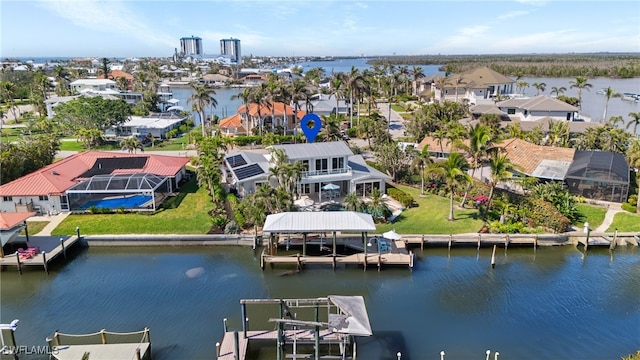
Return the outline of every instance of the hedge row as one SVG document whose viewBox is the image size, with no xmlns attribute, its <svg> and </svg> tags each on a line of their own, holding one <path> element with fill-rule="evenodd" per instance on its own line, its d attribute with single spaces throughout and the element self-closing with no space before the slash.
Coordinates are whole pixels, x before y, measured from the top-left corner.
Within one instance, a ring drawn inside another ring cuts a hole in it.
<svg viewBox="0 0 640 360">
<path fill-rule="evenodd" d="M 388 195 L 402 204 L 403 207 L 408 208 L 409 208 L 413 205 L 414 201 L 413 197 L 409 194 L 403 191 L 396 188 L 388 188 L 387 191 Z"/>
</svg>

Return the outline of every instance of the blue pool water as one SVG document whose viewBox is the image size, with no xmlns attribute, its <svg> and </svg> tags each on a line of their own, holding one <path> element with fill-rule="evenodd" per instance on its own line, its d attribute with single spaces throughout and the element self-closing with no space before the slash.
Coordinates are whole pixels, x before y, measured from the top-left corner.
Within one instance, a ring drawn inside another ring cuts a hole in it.
<svg viewBox="0 0 640 360">
<path fill-rule="evenodd" d="M 116 209 L 122 207 L 128 209 L 139 208 L 143 204 L 153 199 L 151 196 L 141 195 L 128 196 L 130 197 L 107 199 L 102 199 L 92 200 L 84 204 L 80 209 L 87 209 L 93 206 L 100 208 L 105 208 Z"/>
</svg>

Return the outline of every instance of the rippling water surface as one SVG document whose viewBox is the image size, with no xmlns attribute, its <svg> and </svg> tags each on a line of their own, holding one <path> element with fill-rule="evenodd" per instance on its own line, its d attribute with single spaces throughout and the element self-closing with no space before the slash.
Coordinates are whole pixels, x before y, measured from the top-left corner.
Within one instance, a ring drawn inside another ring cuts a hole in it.
<svg viewBox="0 0 640 360">
<path fill-rule="evenodd" d="M 420 254 L 413 272 L 404 268 L 382 270 L 312 268 L 291 276 L 284 268 L 260 270 L 258 259 L 251 249 L 231 247 L 210 247 L 184 248 L 162 247 L 158 248 L 83 248 L 66 264 L 56 266 L 48 277 L 40 270 L 31 269 L 20 277 L 12 267 L 0 274 L 0 322 L 6 323 L 17 317 L 21 321 L 16 336 L 20 345 L 44 345 L 44 338 L 56 330 L 67 333 L 95 332 L 103 328 L 113 331 L 132 331 L 150 327 L 155 359 L 213 359 L 216 343 L 222 337 L 222 318 L 229 317 L 229 327 L 240 328 L 240 298 L 277 298 L 318 297 L 330 294 L 364 295 L 375 336 L 359 341 L 359 359 L 394 359 L 397 351 L 403 352 L 402 359 L 438 359 L 440 350 L 446 350 L 446 359 L 483 358 L 486 349 L 500 352 L 503 359 L 617 359 L 640 348 L 640 255 L 637 249 L 619 247 L 612 256 L 607 250 L 590 251 L 586 258 L 573 247 L 529 249 L 509 249 L 507 256 L 500 250 L 496 269 L 490 267 L 490 249 L 452 249 L 450 256 L 446 249 L 427 249 Z M 250 310 L 251 326 L 274 326 Z"/>
</svg>

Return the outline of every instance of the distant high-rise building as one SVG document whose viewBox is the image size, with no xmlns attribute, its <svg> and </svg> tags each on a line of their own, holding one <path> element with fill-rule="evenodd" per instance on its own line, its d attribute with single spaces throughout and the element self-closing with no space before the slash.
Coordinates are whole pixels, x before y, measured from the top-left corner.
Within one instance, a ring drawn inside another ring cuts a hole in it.
<svg viewBox="0 0 640 360">
<path fill-rule="evenodd" d="M 184 37 L 180 39 L 180 43 L 181 53 L 185 56 L 199 55 L 203 55 L 202 39 L 199 37 L 190 36 L 192 37 Z"/>
<path fill-rule="evenodd" d="M 231 39 L 220 39 L 220 53 L 223 55 L 227 55 L 232 56 L 235 60 L 237 64 L 241 64 L 241 47 L 239 39 L 229 38 Z"/>
</svg>

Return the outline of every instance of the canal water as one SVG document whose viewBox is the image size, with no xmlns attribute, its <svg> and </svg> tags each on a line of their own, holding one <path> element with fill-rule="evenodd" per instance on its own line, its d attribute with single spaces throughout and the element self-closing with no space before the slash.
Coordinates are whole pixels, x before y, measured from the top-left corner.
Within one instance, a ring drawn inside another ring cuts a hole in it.
<svg viewBox="0 0 640 360">
<path fill-rule="evenodd" d="M 321 297 L 332 294 L 364 296 L 375 336 L 359 339 L 359 359 L 396 359 L 395 354 L 400 350 L 403 359 L 439 359 L 440 350 L 446 352 L 446 359 L 482 359 L 487 349 L 500 352 L 500 359 L 616 359 L 640 349 L 640 251 L 634 247 L 618 247 L 612 255 L 608 250 L 593 249 L 585 256 L 573 246 L 547 248 L 510 248 L 507 254 L 500 248 L 495 269 L 490 266 L 491 249 L 466 248 L 417 250 L 418 259 L 412 272 L 408 268 L 385 269 L 379 273 L 376 269 L 311 267 L 300 273 L 293 273 L 284 268 L 260 270 L 257 253 L 245 247 L 189 247 L 80 248 L 67 263 L 58 263 L 48 276 L 40 269 L 29 269 L 21 276 L 12 267 L 0 274 L 0 323 L 21 320 L 15 337 L 19 345 L 38 346 L 56 330 L 65 333 L 89 333 L 103 329 L 125 332 L 150 327 L 154 359 L 214 359 L 215 343 L 223 337 L 222 319 L 227 317 L 231 329 L 241 329 L 239 300 L 243 298 L 290 298 Z M 272 329 L 274 325 L 266 320 L 268 315 L 249 310 L 250 327 Z M 261 359 L 274 359 L 268 352 Z"/>
</svg>

